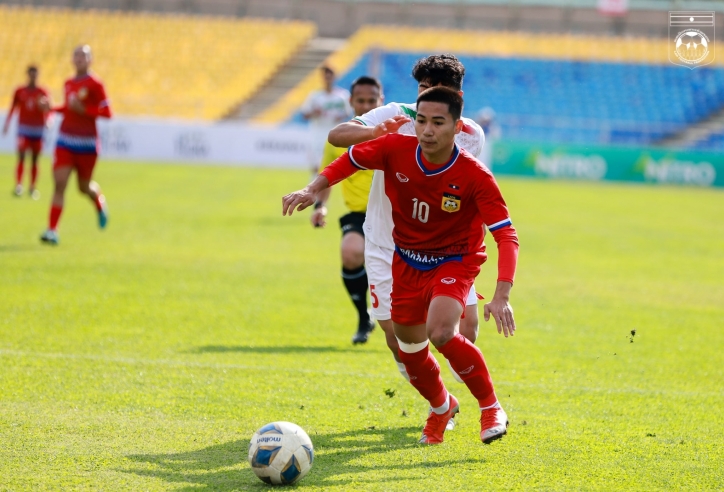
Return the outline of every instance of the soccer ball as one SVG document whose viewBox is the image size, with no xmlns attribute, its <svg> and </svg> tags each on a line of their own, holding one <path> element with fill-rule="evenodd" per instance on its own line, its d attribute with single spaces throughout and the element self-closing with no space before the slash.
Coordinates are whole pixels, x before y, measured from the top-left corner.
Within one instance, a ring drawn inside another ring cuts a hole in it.
<svg viewBox="0 0 724 492">
<path fill-rule="evenodd" d="M 248 457 L 251 468 L 258 477 L 264 482 L 275 485 L 292 484 L 302 479 L 311 469 L 314 457 L 313 446 L 309 436 L 297 425 L 287 422 L 273 422 L 262 427 L 254 434 L 250 441 Z"/>
</svg>

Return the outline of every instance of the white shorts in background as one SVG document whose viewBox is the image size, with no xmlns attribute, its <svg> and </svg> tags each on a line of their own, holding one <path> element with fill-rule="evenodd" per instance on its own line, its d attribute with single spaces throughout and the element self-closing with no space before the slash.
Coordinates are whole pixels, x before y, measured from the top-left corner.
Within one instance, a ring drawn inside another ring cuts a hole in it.
<svg viewBox="0 0 724 492">
<path fill-rule="evenodd" d="M 365 268 L 368 278 L 372 307 L 371 311 L 374 318 L 383 321 L 391 319 L 392 264 L 394 250 L 381 247 L 365 238 Z M 466 305 L 476 305 L 478 302 L 474 284 L 470 290 L 466 303 Z"/>
</svg>

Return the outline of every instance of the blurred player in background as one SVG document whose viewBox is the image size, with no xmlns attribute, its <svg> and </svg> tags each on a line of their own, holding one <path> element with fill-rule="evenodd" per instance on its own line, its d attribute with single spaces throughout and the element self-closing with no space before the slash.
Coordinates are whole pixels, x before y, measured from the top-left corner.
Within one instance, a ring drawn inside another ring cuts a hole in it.
<svg viewBox="0 0 724 492">
<path fill-rule="evenodd" d="M 415 122 L 416 136 L 391 134 L 350 147 L 349 151 L 331 164 L 308 187 L 283 197 L 283 216 L 310 206 L 320 191 L 361 170 L 384 170 L 385 191 L 390 200 L 394 222 L 393 234 L 395 249 L 393 264 L 392 318 L 400 356 L 410 377 L 410 382 L 429 403 L 431 409 L 419 443 L 438 444 L 443 442 L 448 423 L 459 411 L 458 400 L 448 392 L 440 375 L 440 368 L 429 347 L 430 343 L 445 357 L 476 399 L 480 410 L 480 439 L 486 444 L 503 436 L 507 432 L 508 419 L 498 400 L 482 353 L 474 344 L 457 331 L 473 283 L 487 257 L 484 239 L 486 225 L 496 242 L 498 251 L 498 276 L 493 300 L 485 305 L 485 318 L 493 317 L 499 332 L 507 337 L 515 333 L 515 322 L 509 300 L 517 263 L 518 241 L 507 207 L 492 173 L 478 160 L 456 144 L 455 135 L 464 130 L 461 116 L 463 101 L 458 92 L 444 87 L 434 87 L 418 95 Z"/>
<path fill-rule="evenodd" d="M 496 141 L 500 140 L 503 131 L 498 123 L 497 124 L 495 111 L 489 107 L 484 107 L 477 112 L 475 119 L 484 131 L 486 136 L 487 144 L 483 152 L 479 157 L 491 170 L 493 169 L 492 165 L 493 149 Z"/>
<path fill-rule="evenodd" d="M 17 109 L 18 113 L 17 148 L 18 160 L 16 171 L 16 183 L 14 191 L 15 196 L 21 196 L 23 191 L 22 181 L 24 170 L 24 163 L 26 154 L 29 150 L 31 154 L 31 165 L 29 195 L 36 201 L 40 195 L 36 188 L 38 172 L 38 159 L 41 152 L 45 127 L 50 108 L 49 95 L 45 89 L 37 85 L 38 67 L 30 65 L 27 70 L 28 82 L 26 86 L 17 88 L 14 93 L 12 103 L 3 127 L 3 135 L 7 134 L 12 115 Z"/>
<path fill-rule="evenodd" d="M 348 91 L 335 85 L 336 77 L 333 69 L 325 65 L 321 69 L 324 86 L 323 90 L 312 92 L 301 107 L 301 113 L 304 119 L 310 123 L 310 144 L 307 152 L 312 174 L 317 175 L 319 164 L 322 160 L 322 156 L 327 139 L 328 132 L 337 124 L 347 120 L 353 115 L 349 103 L 350 95 Z"/>
<path fill-rule="evenodd" d="M 393 331 L 391 316 L 392 266 L 394 253 L 392 211 L 389 199 L 385 193 L 384 173 L 375 170 L 370 196 L 367 216 L 364 227 L 365 237 L 365 260 L 373 302 L 372 314 L 385 332 L 387 344 L 403 377 L 409 379 L 404 366 L 398 354 L 399 345 Z M 365 142 L 389 133 L 415 135 L 414 119 L 416 114 L 416 103 L 406 104 L 392 102 L 334 128 L 329 135 L 329 141 L 341 148 Z M 462 95 L 462 85 L 466 69 L 454 55 L 443 54 L 429 56 L 418 61 L 413 68 L 412 75 L 418 84 L 418 95 L 430 87 L 441 86 L 457 91 Z M 473 121 L 462 117 L 462 131 L 455 136 L 457 145 L 478 157 L 485 142 L 485 136 L 481 128 Z M 468 298 L 465 316 L 460 325 L 460 333 L 474 343 L 478 333 L 477 296 L 473 285 Z M 450 367 L 457 381 L 463 381 Z"/>
<path fill-rule="evenodd" d="M 365 242 L 363 227 L 373 175 L 372 170 L 357 173 L 341 183 L 343 197 L 349 213 L 341 217 L 339 221 L 342 229 L 341 255 L 342 261 L 342 276 L 345 287 L 358 313 L 358 329 L 352 340 L 354 344 L 367 342 L 369 334 L 374 328 L 374 321 L 370 317 L 367 306 L 368 279 L 364 264 Z M 351 94 L 350 101 L 355 116 L 361 116 L 382 104 L 383 96 L 381 83 L 375 78 L 363 76 L 353 82 L 350 89 Z M 325 206 L 330 194 L 330 189 L 326 188 L 317 198 L 311 220 L 314 227 L 324 227 L 327 210 Z M 347 148 L 337 148 L 326 142 L 321 167 L 323 169 L 346 152 Z"/>
<path fill-rule="evenodd" d="M 58 244 L 59 240 L 57 226 L 64 206 L 64 194 L 72 171 L 76 169 L 79 191 L 90 198 L 97 210 L 100 229 L 106 228 L 108 217 L 105 198 L 98 184 L 91 179 L 97 159 L 98 141 L 96 122 L 97 117 L 111 118 L 111 112 L 104 87 L 101 81 L 89 72 L 92 59 L 91 49 L 87 44 L 76 48 L 73 53 L 73 63 L 76 69 L 76 76 L 66 81 L 64 87 L 64 105 L 53 110 L 63 115 L 55 151 L 54 172 L 55 189 L 51 205 L 48 229 L 40 236 L 43 243 Z"/>
</svg>

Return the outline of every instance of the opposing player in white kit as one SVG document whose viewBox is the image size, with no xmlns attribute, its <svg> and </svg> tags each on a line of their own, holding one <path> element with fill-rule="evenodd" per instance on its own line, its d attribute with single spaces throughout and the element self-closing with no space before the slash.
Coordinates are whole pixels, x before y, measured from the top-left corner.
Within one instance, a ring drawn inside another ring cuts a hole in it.
<svg viewBox="0 0 724 492">
<path fill-rule="evenodd" d="M 350 95 L 348 91 L 335 85 L 335 72 L 329 66 L 322 66 L 321 71 L 325 89 L 313 92 L 306 99 L 300 110 L 303 117 L 309 122 L 310 136 L 310 141 L 307 152 L 311 173 L 316 176 L 323 154 L 328 132 L 336 125 L 349 119 L 354 114 L 349 103 Z"/>
<path fill-rule="evenodd" d="M 393 354 L 400 372 L 405 378 L 409 379 L 404 366 L 398 356 L 398 342 L 393 331 L 391 316 L 392 264 L 394 254 L 392 209 L 384 187 L 384 177 L 382 171 L 374 171 L 366 218 L 363 228 L 365 233 L 365 263 L 369 281 L 373 315 L 385 332 L 387 344 Z M 393 102 L 373 110 L 348 122 L 339 125 L 329 132 L 328 140 L 331 144 L 340 147 L 346 147 L 377 138 L 389 133 L 415 135 L 414 122 L 416 115 L 416 104 L 402 104 Z M 463 65 L 454 55 L 444 54 L 429 56 L 418 61 L 413 68 L 412 75 L 418 83 L 418 94 L 433 86 L 445 86 L 462 94 L 462 86 L 465 70 Z M 462 117 L 464 128 L 456 137 L 456 143 L 476 157 L 480 155 L 485 141 L 483 130 L 471 119 Z M 477 295 L 473 286 L 469 294 L 463 320 L 460 324 L 460 333 L 474 343 L 477 337 L 478 327 Z M 449 367 L 457 381 L 462 383 L 462 379 Z M 399 174 L 398 179 L 404 181 L 406 177 Z"/>
</svg>

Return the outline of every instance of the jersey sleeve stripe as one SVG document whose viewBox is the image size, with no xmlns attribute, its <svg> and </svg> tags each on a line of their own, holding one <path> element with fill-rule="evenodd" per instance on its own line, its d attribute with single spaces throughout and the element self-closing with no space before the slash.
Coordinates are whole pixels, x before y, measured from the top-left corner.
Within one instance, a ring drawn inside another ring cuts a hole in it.
<svg viewBox="0 0 724 492">
<path fill-rule="evenodd" d="M 348 154 L 353 165 L 359 169 L 362 170 L 370 170 L 358 164 L 355 160 L 353 156 L 353 150 L 354 146 L 350 146 L 348 149 Z"/>
<path fill-rule="evenodd" d="M 364 126 L 368 126 L 363 120 L 358 117 L 356 117 L 352 119 L 352 121 L 360 124 Z"/>
<path fill-rule="evenodd" d="M 503 220 L 489 225 L 488 226 L 488 230 L 492 232 L 493 231 L 500 229 L 504 227 L 512 225 L 512 222 L 510 218 L 507 218 Z"/>
</svg>

